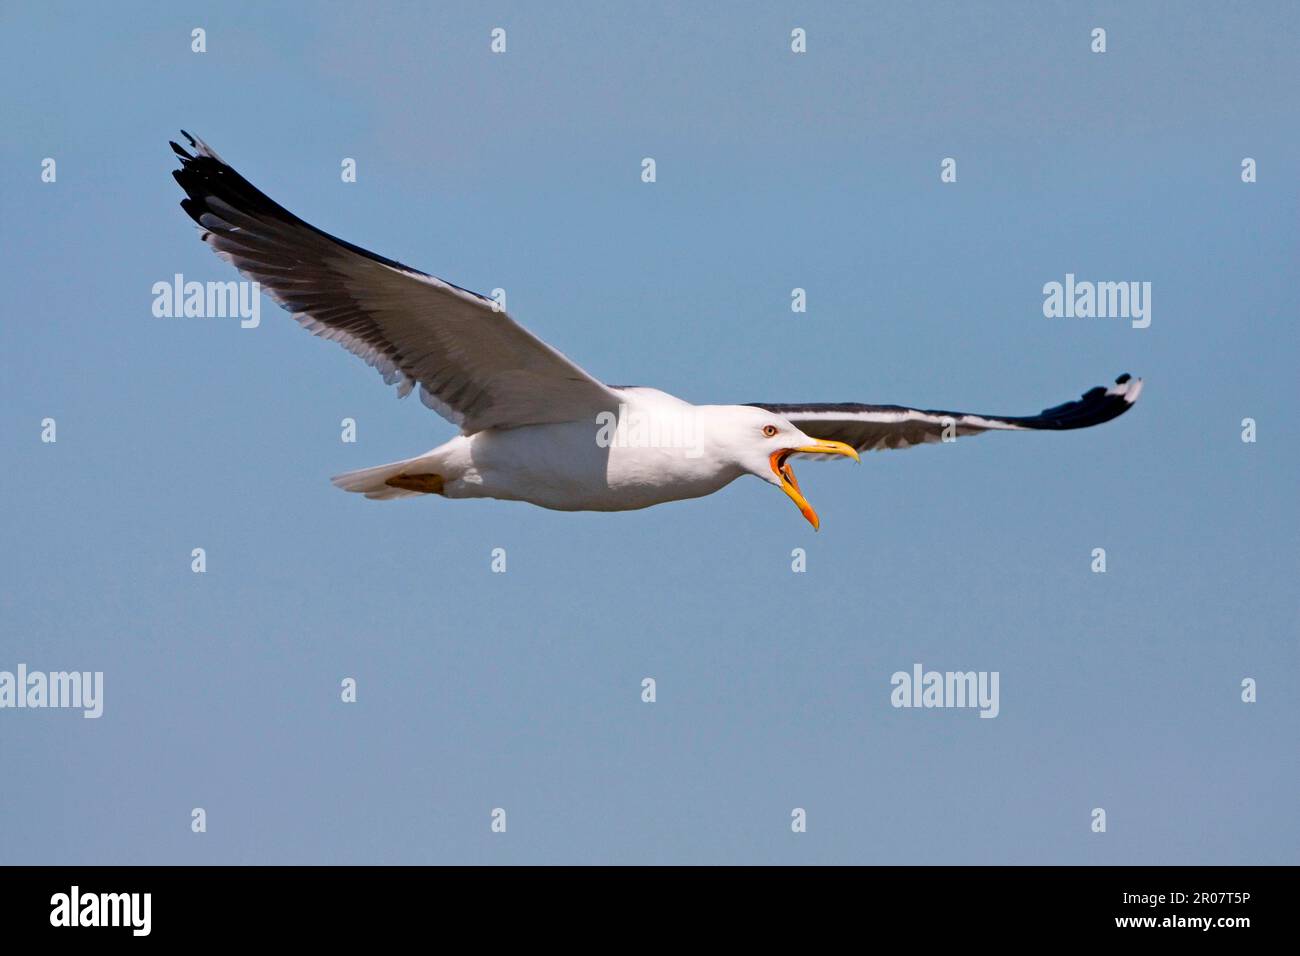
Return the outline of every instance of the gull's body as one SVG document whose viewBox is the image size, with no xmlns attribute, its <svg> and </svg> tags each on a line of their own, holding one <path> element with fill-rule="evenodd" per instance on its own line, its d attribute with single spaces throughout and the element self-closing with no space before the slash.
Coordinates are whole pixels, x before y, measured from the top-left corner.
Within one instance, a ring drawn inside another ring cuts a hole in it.
<svg viewBox="0 0 1300 956">
<path fill-rule="evenodd" d="M 695 406 L 653 388 L 618 388 L 624 416 L 639 416 L 651 430 L 654 421 L 677 422 L 687 414 L 698 421 L 703 441 L 654 445 L 601 445 L 596 439 L 597 427 L 592 420 L 483 430 L 467 436 L 461 435 L 416 458 L 338 477 L 335 483 L 347 490 L 364 491 L 377 498 L 393 498 L 424 493 L 413 480 L 410 489 L 384 483 L 398 475 L 437 474 L 442 480 L 438 493 L 448 498 L 491 498 L 523 501 L 555 510 L 623 511 L 639 509 L 671 501 L 705 496 L 717 491 L 745 473 L 744 468 L 723 456 L 701 453 L 709 435 L 728 426 L 732 419 L 727 406 Z"/>
<path fill-rule="evenodd" d="M 335 477 L 338 487 L 382 499 L 426 495 L 517 500 L 556 510 L 623 511 L 712 494 L 742 475 L 752 474 L 782 489 L 816 528 L 819 520 L 801 493 L 787 459 L 795 455 L 858 457 L 859 451 L 901 448 L 994 430 L 1064 430 L 1091 426 L 1119 416 L 1137 400 L 1142 382 L 1122 375 L 1111 388 L 1093 388 L 1080 399 L 1031 416 L 1011 417 L 857 404 L 694 405 L 654 388 L 606 386 L 522 327 L 489 299 L 322 233 L 272 202 L 201 142 L 187 135 L 195 155 L 172 143 L 183 167 L 173 174 L 189 196 L 181 204 L 202 229 L 202 239 L 283 306 L 312 333 L 338 342 L 376 368 L 404 396 L 417 388 L 422 402 L 461 428 L 461 435 L 419 456 Z"/>
</svg>

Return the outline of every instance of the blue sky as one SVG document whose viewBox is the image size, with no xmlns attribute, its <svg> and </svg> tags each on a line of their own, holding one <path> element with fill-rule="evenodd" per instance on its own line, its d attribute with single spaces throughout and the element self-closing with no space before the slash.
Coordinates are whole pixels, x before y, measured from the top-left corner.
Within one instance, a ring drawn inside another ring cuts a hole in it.
<svg viewBox="0 0 1300 956">
<path fill-rule="evenodd" d="M 0 146 L 4 273 L 0 668 L 104 671 L 104 715 L 0 709 L 0 862 L 19 863 L 808 863 L 1297 863 L 1298 836 L 1296 295 L 1300 14 L 1287 4 L 771 5 L 175 4 L 97 11 L 70 4 L 8 4 L 0 15 L 6 134 Z M 267 300 L 255 331 L 227 319 L 154 319 L 153 282 L 235 278 L 200 242 L 180 208 L 167 142 L 183 127 L 201 136 L 268 194 L 319 227 L 478 291 L 505 287 L 514 316 L 607 382 L 654 385 L 694 401 L 866 401 L 1027 414 L 1129 371 L 1147 380 L 1142 402 L 1121 421 L 1071 434 L 1000 435 L 798 470 L 823 527 L 816 535 L 776 489 L 746 478 L 714 497 L 624 514 L 564 514 L 495 501 L 368 502 L 332 489 L 327 476 L 427 450 L 455 430 L 338 347 L 308 337 Z M 890 675 L 914 665 L 1000 673 L 1000 715 L 890 707 Z M 1043 317 L 1043 283 L 1079 279 L 1152 282 L 1152 325 Z M 791 288 L 808 289 L 808 313 L 790 313 Z M 808 54 L 789 52 L 794 26 L 808 30 Z M 943 157 L 958 160 L 957 183 L 938 181 Z M 358 680 L 358 703 L 340 702 L 339 681 Z M 507 29 L 507 54 L 488 50 L 494 26 Z M 489 832 L 492 808 L 507 809 L 507 833 Z M 339 441 L 342 418 L 356 418 L 359 441 Z M 191 808 L 207 810 L 207 833 L 190 832 Z M 340 182 L 342 158 L 357 159 L 358 182 Z M 506 548 L 508 572 L 490 572 L 491 549 Z M 639 181 L 644 156 L 657 159 L 657 183 Z M 207 53 L 190 52 L 192 28 L 207 29 Z M 1095 26 L 1107 29 L 1107 53 L 1088 50 Z M 1242 157 L 1258 161 L 1258 182 L 1241 182 Z M 190 572 L 194 547 L 207 549 L 207 573 Z M 791 573 L 793 548 L 807 549 L 807 573 Z M 793 807 L 807 810 L 807 833 L 790 831 Z M 1244 677 L 1258 681 L 1258 702 L 1240 701 Z M 57 444 L 40 442 L 45 417 L 57 420 Z M 640 701 L 642 678 L 657 680 L 657 702 Z M 1258 441 L 1241 442 L 1242 418 L 1257 420 Z M 1090 572 L 1095 547 L 1107 549 L 1107 573 Z M 1090 831 L 1094 807 L 1107 810 L 1107 833 Z M 57 182 L 41 182 L 43 158 L 57 160 Z"/>
</svg>

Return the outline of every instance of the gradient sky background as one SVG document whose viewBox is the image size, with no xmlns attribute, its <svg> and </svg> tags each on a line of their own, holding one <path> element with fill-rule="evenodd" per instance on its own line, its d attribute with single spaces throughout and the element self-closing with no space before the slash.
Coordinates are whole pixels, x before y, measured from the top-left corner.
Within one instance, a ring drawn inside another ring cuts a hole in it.
<svg viewBox="0 0 1300 956">
<path fill-rule="evenodd" d="M 0 7 L 4 273 L 0 668 L 104 670 L 105 714 L 0 710 L 0 863 L 498 863 L 1300 863 L 1297 665 L 1297 254 L 1300 250 L 1300 15 L 1291 4 L 802 4 L 744 5 L 140 4 L 96 12 L 68 3 Z M 607 382 L 651 384 L 696 401 L 869 401 L 1028 414 L 1128 371 L 1147 379 L 1142 402 L 1124 419 L 1083 433 L 1002 435 L 798 470 L 824 525 L 815 535 L 781 493 L 749 478 L 710 498 L 619 515 L 554 513 L 512 502 L 366 501 L 331 488 L 328 476 L 433 448 L 455 430 L 335 345 L 312 339 L 265 299 L 261 327 L 150 315 L 154 281 L 233 279 L 180 210 L 167 139 L 194 131 L 270 195 L 318 227 L 476 290 L 506 287 L 513 315 Z M 1001 672 L 1001 716 L 891 708 L 889 675 L 913 665 Z M 1153 282 L 1153 324 L 1043 318 L 1041 287 L 1065 277 Z M 508 54 L 489 53 L 491 27 L 508 29 Z M 807 28 L 809 53 L 789 53 L 791 27 Z M 1107 28 L 1109 53 L 1089 52 L 1091 27 Z M 355 706 L 338 700 L 345 675 L 360 682 Z M 489 832 L 491 808 L 507 808 L 508 833 Z M 808 314 L 789 312 L 794 286 L 808 289 Z M 1092 548 L 1108 549 L 1108 574 L 1090 573 Z M 207 548 L 208 573 L 190 573 L 191 548 Z M 341 158 L 358 160 L 359 183 L 340 182 Z M 207 28 L 208 53 L 190 53 L 192 27 Z M 38 440 L 45 416 L 58 419 L 58 444 Z M 345 416 L 360 423 L 355 446 L 338 440 Z M 494 547 L 508 549 L 508 573 L 489 573 Z M 643 156 L 658 160 L 658 183 L 639 181 Z M 945 156 L 958 159 L 958 183 L 938 181 Z M 642 677 L 657 678 L 658 703 L 640 702 Z M 807 808 L 808 833 L 791 833 L 791 808 Z M 1239 701 L 1245 676 L 1259 681 L 1258 704 Z M 1107 809 L 1108 833 L 1090 832 L 1091 808 Z M 1244 156 L 1258 160 L 1258 183 L 1239 181 Z M 1258 420 L 1258 443 L 1239 440 L 1244 416 Z M 808 573 L 790 572 L 794 547 L 808 549 Z M 45 156 L 58 160 L 57 184 L 39 181 Z M 195 806 L 207 809 L 208 833 L 189 831 Z"/>
</svg>

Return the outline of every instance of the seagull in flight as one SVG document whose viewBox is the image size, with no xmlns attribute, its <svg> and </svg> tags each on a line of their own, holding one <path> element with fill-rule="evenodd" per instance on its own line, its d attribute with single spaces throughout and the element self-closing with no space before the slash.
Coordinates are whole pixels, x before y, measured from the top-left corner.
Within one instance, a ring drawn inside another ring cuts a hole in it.
<svg viewBox="0 0 1300 956">
<path fill-rule="evenodd" d="M 258 190 L 199 139 L 183 132 L 193 152 L 171 142 L 182 166 L 172 174 L 187 195 L 180 205 L 199 226 L 202 240 L 317 336 L 337 342 L 376 369 L 403 397 L 417 389 L 422 403 L 461 428 L 458 436 L 419 456 L 335 476 L 334 485 L 378 500 L 427 495 L 514 500 L 562 511 L 623 511 L 713 494 L 743 475 L 754 475 L 782 490 L 816 530 L 820 519 L 803 494 L 788 461 L 794 456 L 824 458 L 945 441 L 989 431 L 1066 430 L 1094 426 L 1124 414 L 1139 397 L 1142 381 L 1122 374 L 1111 387 L 1095 387 L 1074 400 L 1028 416 L 1000 416 L 861 403 L 694 405 L 654 388 L 605 385 L 517 323 L 495 301 L 332 236 L 301 220 Z"/>
</svg>

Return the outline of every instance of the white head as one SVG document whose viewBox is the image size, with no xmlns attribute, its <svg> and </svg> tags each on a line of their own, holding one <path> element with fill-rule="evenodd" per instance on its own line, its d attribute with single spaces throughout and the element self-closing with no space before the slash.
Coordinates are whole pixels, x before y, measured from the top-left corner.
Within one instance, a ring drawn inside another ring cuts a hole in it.
<svg viewBox="0 0 1300 956">
<path fill-rule="evenodd" d="M 816 530 L 819 526 L 818 516 L 803 496 L 788 460 L 793 454 L 843 455 L 860 461 L 857 451 L 845 443 L 812 438 L 780 416 L 764 409 L 750 406 L 711 406 L 709 410 L 707 425 L 710 451 L 732 462 L 741 469 L 778 487 L 787 494 Z"/>
</svg>

